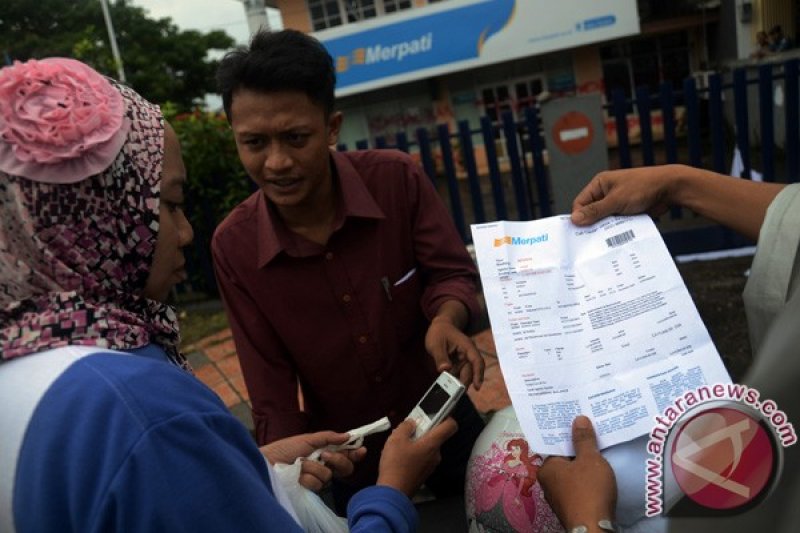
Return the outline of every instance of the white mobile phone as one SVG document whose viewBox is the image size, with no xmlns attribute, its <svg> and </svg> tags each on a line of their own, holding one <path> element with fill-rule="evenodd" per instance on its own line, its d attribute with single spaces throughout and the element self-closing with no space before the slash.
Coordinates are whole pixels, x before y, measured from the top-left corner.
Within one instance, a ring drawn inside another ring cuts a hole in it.
<svg viewBox="0 0 800 533">
<path fill-rule="evenodd" d="M 413 440 L 416 440 L 448 416 L 465 390 L 465 386 L 447 371 L 441 373 L 419 402 L 407 417 L 415 421 L 416 427 Z"/>
</svg>

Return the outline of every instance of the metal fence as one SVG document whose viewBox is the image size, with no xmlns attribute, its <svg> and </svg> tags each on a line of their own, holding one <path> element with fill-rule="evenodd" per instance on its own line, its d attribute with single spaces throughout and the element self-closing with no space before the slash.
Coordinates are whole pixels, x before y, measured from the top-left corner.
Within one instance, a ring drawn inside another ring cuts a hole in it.
<svg viewBox="0 0 800 533">
<path fill-rule="evenodd" d="M 668 163 L 682 163 L 727 174 L 735 147 L 740 151 L 743 170 L 740 177 L 750 180 L 754 163 L 759 164 L 764 181 L 794 182 L 800 180 L 800 118 L 798 114 L 798 59 L 741 68 L 725 73 L 713 73 L 701 79 L 689 78 L 678 88 L 664 82 L 655 93 L 644 87 L 638 88 L 632 98 L 627 98 L 621 89 L 614 90 L 606 111 L 614 120 L 617 146 L 611 149 L 614 166 L 619 168 Z M 454 222 L 465 243 L 472 241 L 467 225 L 498 219 L 525 220 L 552 215 L 552 183 L 546 163 L 546 147 L 542 136 L 538 108 L 531 107 L 520 110 L 521 120 L 516 120 L 510 111 L 504 112 L 498 124 L 483 116 L 475 129 L 466 121 L 459 121 L 455 133 L 445 124 L 437 125 L 433 136 L 426 128 L 417 129 L 414 140 L 400 131 L 390 143 L 383 137 L 356 142 L 355 149 L 394 148 L 416 155 L 434 184 L 447 199 Z M 658 222 L 673 253 L 697 252 L 744 244 L 739 237 L 706 221 L 697 221 L 692 214 L 674 208 L 668 216 Z M 655 141 L 653 133 L 653 112 L 660 109 L 663 126 L 662 138 Z M 629 117 L 638 116 L 639 140 L 634 144 L 629 137 Z M 475 137 L 482 143 L 486 163 L 480 172 L 475 157 Z M 498 138 L 504 153 L 501 157 L 497 154 Z M 339 150 L 348 150 L 348 145 L 340 145 Z"/>
</svg>

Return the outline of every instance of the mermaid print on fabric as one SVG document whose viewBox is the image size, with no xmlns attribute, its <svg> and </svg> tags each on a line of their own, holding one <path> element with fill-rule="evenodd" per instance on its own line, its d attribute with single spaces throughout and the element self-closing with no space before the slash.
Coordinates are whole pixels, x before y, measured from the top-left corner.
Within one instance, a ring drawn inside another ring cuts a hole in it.
<svg viewBox="0 0 800 533">
<path fill-rule="evenodd" d="M 475 457 L 469 471 L 465 496 L 468 505 L 467 514 L 470 519 L 470 532 L 526 533 L 543 532 L 547 533 L 564 531 L 561 524 L 547 503 L 535 476 L 543 461 L 541 456 L 530 453 L 527 442 L 521 434 L 511 434 L 503 432 L 485 453 Z"/>
</svg>

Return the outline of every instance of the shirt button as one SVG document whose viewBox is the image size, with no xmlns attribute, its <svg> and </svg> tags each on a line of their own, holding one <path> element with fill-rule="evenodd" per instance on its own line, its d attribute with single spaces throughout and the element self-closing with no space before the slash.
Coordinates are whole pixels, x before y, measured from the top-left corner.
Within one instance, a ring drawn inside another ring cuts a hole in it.
<svg viewBox="0 0 800 533">
<path fill-rule="evenodd" d="M 325 259 L 328 260 L 332 260 L 333 258 L 333 253 L 331 252 L 327 252 L 325 255 Z"/>
<path fill-rule="evenodd" d="M 381 383 L 383 380 L 384 379 L 380 376 L 376 376 L 374 379 L 376 383 Z"/>
<path fill-rule="evenodd" d="M 366 336 L 362 335 L 363 336 L 360 336 L 358 340 L 360 344 L 365 344 L 367 341 L 368 340 Z"/>
<path fill-rule="evenodd" d="M 342 296 L 342 300 L 346 303 L 348 303 L 351 301 L 351 297 L 349 294 L 345 294 Z"/>
</svg>

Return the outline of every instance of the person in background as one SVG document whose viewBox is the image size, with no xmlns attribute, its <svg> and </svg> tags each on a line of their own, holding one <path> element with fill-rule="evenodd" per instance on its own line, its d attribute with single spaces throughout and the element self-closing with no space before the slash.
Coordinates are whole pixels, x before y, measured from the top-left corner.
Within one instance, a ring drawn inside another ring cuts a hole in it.
<svg viewBox="0 0 800 533">
<path fill-rule="evenodd" d="M 192 376 L 180 351 L 175 309 L 163 303 L 174 284 L 186 278 L 182 249 L 190 244 L 193 232 L 182 210 L 185 171 L 176 134 L 164 120 L 158 107 L 72 58 L 51 58 L 0 68 L 0 419 L 0 532 L 171 531 L 301 531 L 283 489 L 274 483 L 269 462 L 289 463 L 319 448 L 344 443 L 349 435 L 326 431 L 279 440 L 260 450 L 247 432 L 212 391 Z M 404 422 L 391 434 L 381 459 L 377 486 L 360 491 L 350 503 L 351 531 L 414 531 L 418 518 L 409 497 L 439 462 L 439 445 L 457 430 L 450 419 L 417 441 L 412 441 L 413 422 Z M 335 473 L 348 475 L 365 450 L 322 453 L 322 462 L 304 461 L 300 478 L 302 485 L 318 490 Z"/>
<path fill-rule="evenodd" d="M 335 71 L 332 58 L 319 41 L 299 31 L 255 33 L 249 46 L 227 54 L 220 63 L 217 78 L 242 165 L 260 189 L 235 208 L 217 228 L 212 243 L 214 266 L 251 402 L 257 438 L 260 444 L 318 428 L 345 430 L 388 416 L 393 424 L 403 421 L 441 371 L 450 371 L 468 385 L 481 386 L 484 362 L 471 339 L 463 332 L 478 313 L 475 267 L 438 194 L 417 163 L 406 154 L 391 150 L 335 151 L 343 115 L 334 111 Z M 453 412 L 460 432 L 443 446 L 443 462 L 426 484 L 438 496 L 462 493 L 469 452 L 484 424 L 466 394 Z M 368 440 L 368 455 L 350 478 L 334 480 L 333 495 L 340 513 L 353 492 L 375 481 L 383 435 Z M 305 402 L 302 410 L 298 400 L 298 382 Z"/>
<path fill-rule="evenodd" d="M 609 215 L 662 214 L 671 206 L 683 206 L 759 242 L 743 297 L 754 358 L 742 382 L 759 391 L 761 399 L 772 399 L 792 423 L 800 422 L 800 358 L 796 354 L 800 339 L 800 294 L 797 290 L 800 270 L 800 184 L 759 183 L 724 176 L 705 170 L 679 165 L 668 165 L 603 172 L 594 177 L 573 201 L 572 220 L 578 225 L 589 225 Z M 784 461 L 777 486 L 767 499 L 745 513 L 723 518 L 669 518 L 670 531 L 699 532 L 712 530 L 789 532 L 797 530 L 800 518 L 800 453 L 797 444 L 784 449 Z M 587 507 L 605 509 L 611 496 L 617 493 L 610 484 L 613 475 L 601 461 L 580 462 L 576 459 L 572 467 L 557 459 L 555 470 L 545 463 L 539 472 L 539 479 L 551 504 L 562 519 Z M 587 492 L 578 490 L 584 485 L 593 489 Z"/>
<path fill-rule="evenodd" d="M 773 53 L 779 53 L 791 49 L 793 46 L 791 39 L 783 33 L 782 27 L 779 25 L 774 25 L 769 32 L 769 42 L 770 40 L 769 50 Z"/>
<path fill-rule="evenodd" d="M 758 31 L 756 35 L 756 44 L 757 48 L 750 56 L 751 58 L 755 58 L 759 59 L 765 57 L 771 53 L 769 39 L 767 33 L 763 31 Z"/>
</svg>

